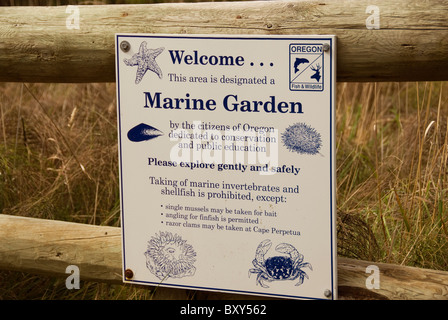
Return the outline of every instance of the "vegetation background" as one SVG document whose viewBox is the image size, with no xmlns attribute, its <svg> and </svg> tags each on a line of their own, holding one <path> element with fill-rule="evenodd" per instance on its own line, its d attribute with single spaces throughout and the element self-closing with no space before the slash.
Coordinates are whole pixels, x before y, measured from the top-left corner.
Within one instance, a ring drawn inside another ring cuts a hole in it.
<svg viewBox="0 0 448 320">
<path fill-rule="evenodd" d="M 415 83 L 337 83 L 336 138 L 337 161 L 338 254 L 346 257 L 448 271 L 448 180 L 447 176 L 448 138 L 448 82 L 419 82 Z M 115 83 L 72 84 L 46 84 L 0 83 L 0 213 L 118 227 L 120 223 Z M 0 299 L 152 299 L 155 288 L 82 282 L 80 290 L 66 290 L 65 279 L 45 277 L 9 271 L 0 271 Z M 0 0 L 0 5 L 51 5 L 117 3 L 143 3 L 148 1 L 86 1 Z"/>
</svg>

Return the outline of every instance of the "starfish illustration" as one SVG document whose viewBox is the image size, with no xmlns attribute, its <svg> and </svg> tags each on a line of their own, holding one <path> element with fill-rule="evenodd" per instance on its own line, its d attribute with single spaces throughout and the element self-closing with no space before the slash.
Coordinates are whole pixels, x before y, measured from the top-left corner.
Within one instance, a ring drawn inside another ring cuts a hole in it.
<svg viewBox="0 0 448 320">
<path fill-rule="evenodd" d="M 147 71 L 148 70 L 152 71 L 158 75 L 161 80 L 162 78 L 162 71 L 154 59 L 165 49 L 163 47 L 156 49 L 147 49 L 147 45 L 146 41 L 143 41 L 140 46 L 138 53 L 133 55 L 131 59 L 124 59 L 124 63 L 129 66 L 138 66 L 135 83 L 138 85 Z"/>
</svg>

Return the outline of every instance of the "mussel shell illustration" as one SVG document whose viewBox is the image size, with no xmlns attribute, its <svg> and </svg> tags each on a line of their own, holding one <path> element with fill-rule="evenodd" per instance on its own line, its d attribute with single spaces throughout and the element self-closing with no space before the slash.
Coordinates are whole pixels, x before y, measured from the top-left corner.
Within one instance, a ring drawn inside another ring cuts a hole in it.
<svg viewBox="0 0 448 320">
<path fill-rule="evenodd" d="M 162 132 L 156 128 L 153 127 L 144 123 L 142 123 L 138 125 L 129 130 L 127 135 L 129 140 L 134 142 L 138 142 L 150 140 L 160 136 L 164 134 Z"/>
</svg>

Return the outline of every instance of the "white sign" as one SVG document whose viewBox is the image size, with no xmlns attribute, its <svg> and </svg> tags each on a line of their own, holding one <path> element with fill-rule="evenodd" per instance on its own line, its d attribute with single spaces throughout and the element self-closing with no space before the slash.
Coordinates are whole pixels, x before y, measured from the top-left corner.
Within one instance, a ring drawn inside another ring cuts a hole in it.
<svg viewBox="0 0 448 320">
<path fill-rule="evenodd" d="M 337 286 L 336 264 L 334 111 L 335 105 L 335 36 L 279 36 L 139 35 L 117 34 L 116 39 L 116 55 L 123 261 L 124 282 L 182 288 L 300 299 L 335 299 Z"/>
</svg>

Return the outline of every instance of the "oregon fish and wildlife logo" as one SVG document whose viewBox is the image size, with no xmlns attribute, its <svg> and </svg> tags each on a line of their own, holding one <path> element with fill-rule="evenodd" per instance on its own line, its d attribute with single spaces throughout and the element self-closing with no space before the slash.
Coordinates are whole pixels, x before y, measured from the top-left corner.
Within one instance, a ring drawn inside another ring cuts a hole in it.
<svg viewBox="0 0 448 320">
<path fill-rule="evenodd" d="M 324 69 L 324 54 L 323 44 L 305 44 L 293 43 L 289 45 L 289 59 L 290 64 L 289 71 L 289 86 L 291 91 L 324 91 L 324 77 L 323 73 Z"/>
</svg>

